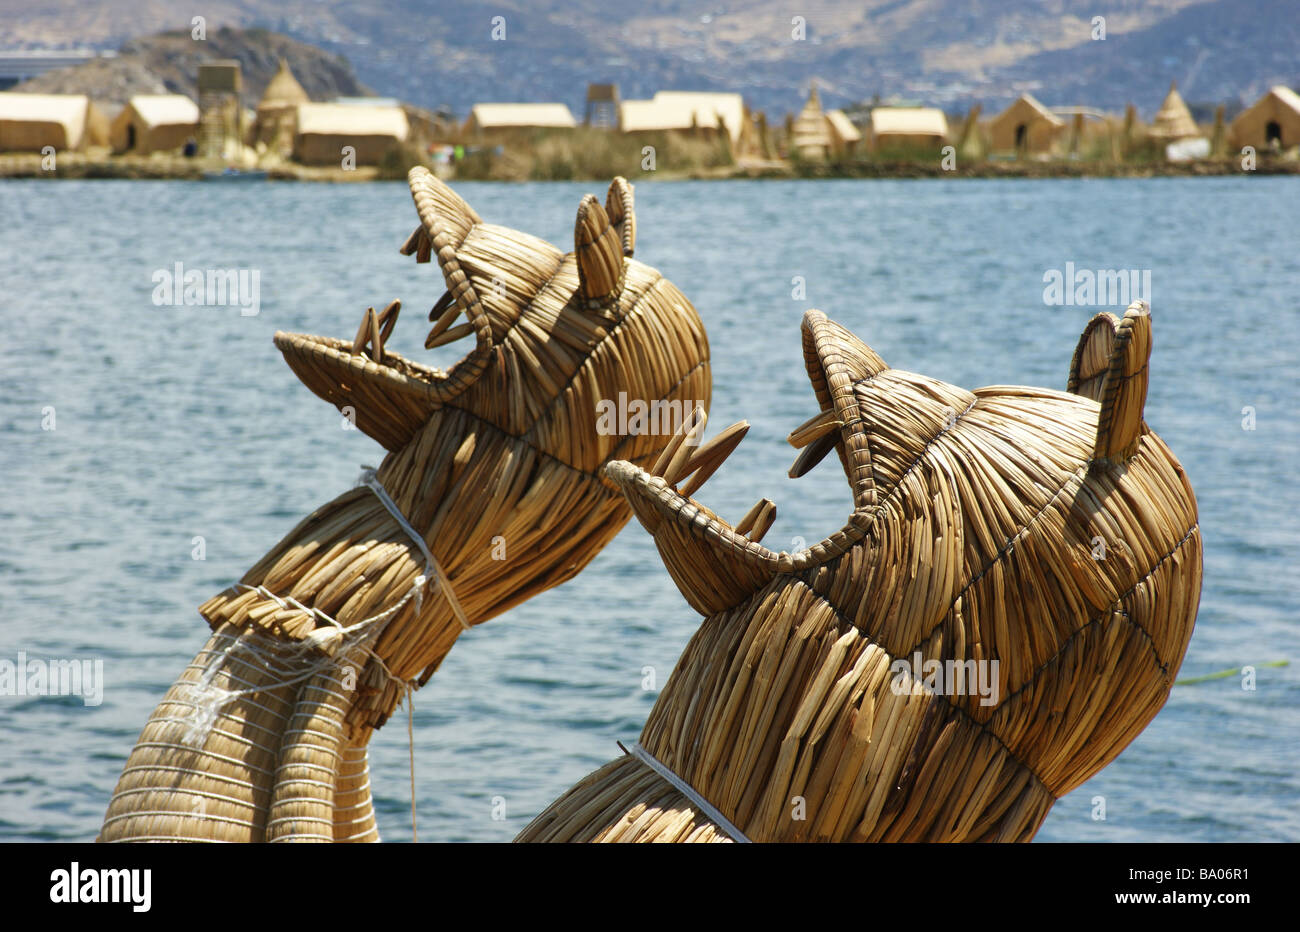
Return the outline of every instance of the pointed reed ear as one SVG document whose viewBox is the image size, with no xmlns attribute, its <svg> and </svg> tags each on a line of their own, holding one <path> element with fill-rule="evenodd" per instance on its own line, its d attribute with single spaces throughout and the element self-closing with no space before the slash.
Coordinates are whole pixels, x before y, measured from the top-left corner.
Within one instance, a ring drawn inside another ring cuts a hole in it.
<svg viewBox="0 0 1300 932">
<path fill-rule="evenodd" d="M 631 258 L 634 254 L 636 234 L 633 187 L 623 176 L 614 178 L 609 187 L 606 200 L 606 211 L 619 236 L 624 257 Z"/>
<path fill-rule="evenodd" d="M 473 227 L 482 222 L 477 214 L 452 190 L 422 166 L 415 166 L 408 175 L 410 189 L 421 223 L 399 251 L 406 255 L 415 254 L 418 262 L 427 262 L 432 257 L 436 257 L 448 291 L 456 304 L 483 338 L 490 342 L 490 329 L 477 292 L 461 267 L 457 252 Z"/>
<path fill-rule="evenodd" d="M 621 242 L 609 216 L 594 196 L 589 194 L 584 197 L 578 209 L 575 227 L 575 252 L 580 282 L 580 294 L 588 306 L 603 306 L 622 289 L 624 262 Z"/>
<path fill-rule="evenodd" d="M 451 370 L 445 379 L 433 386 L 429 396 L 444 401 L 463 391 L 478 378 L 487 367 L 492 347 L 492 333 L 489 319 L 476 290 L 460 262 L 458 252 L 474 227 L 483 222 L 471 207 L 444 183 L 422 166 L 415 166 L 408 174 L 408 182 L 421 224 L 402 247 L 401 252 L 407 255 L 414 253 L 418 261 L 428 261 L 431 256 L 437 259 L 451 302 L 443 307 L 449 320 L 462 312 L 476 337 L 476 348 Z"/>
<path fill-rule="evenodd" d="M 1115 328 L 1106 367 L 1101 376 L 1098 400 L 1100 409 L 1093 461 L 1109 465 L 1125 462 L 1135 454 L 1143 426 L 1143 413 L 1148 387 L 1149 370 L 1148 363 L 1152 345 L 1150 309 L 1144 300 L 1131 304 Z"/>
<path fill-rule="evenodd" d="M 415 255 L 418 263 L 429 262 L 434 251 L 432 239 L 440 229 L 454 250 L 459 248 L 473 227 L 482 222 L 480 217 L 457 193 L 422 166 L 415 166 L 408 174 L 408 183 L 420 215 L 421 225 L 408 238 L 399 251 L 404 255 Z"/>
<path fill-rule="evenodd" d="M 1094 316 L 1086 326 L 1077 343 L 1070 365 L 1067 387 L 1067 391 L 1100 402 L 1102 382 L 1109 367 L 1115 334 L 1120 322 L 1119 318 L 1107 311 Z"/>
</svg>

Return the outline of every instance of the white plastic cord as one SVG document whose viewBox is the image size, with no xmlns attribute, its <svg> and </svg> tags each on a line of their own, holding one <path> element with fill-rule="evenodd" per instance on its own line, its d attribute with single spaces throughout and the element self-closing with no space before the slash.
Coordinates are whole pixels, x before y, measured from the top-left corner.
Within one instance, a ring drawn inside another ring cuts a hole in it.
<svg viewBox="0 0 1300 932">
<path fill-rule="evenodd" d="M 648 766 L 686 796 L 701 813 L 720 827 L 737 843 L 752 843 L 749 838 L 689 784 L 656 758 L 638 743 L 634 743 L 629 752 Z"/>
<path fill-rule="evenodd" d="M 424 555 L 426 563 L 426 574 L 435 575 L 448 602 L 463 629 L 468 630 L 472 627 L 452 588 L 449 580 L 432 554 L 422 536 L 418 534 L 378 480 L 376 470 L 363 464 L 359 482 L 367 486 L 378 498 L 401 528 L 416 544 Z M 425 577 L 421 577 L 417 582 L 423 583 Z"/>
<path fill-rule="evenodd" d="M 416 577 L 407 593 L 388 609 L 346 627 L 321 609 L 307 606 L 290 596 L 279 596 L 261 585 L 234 584 L 237 589 L 254 592 L 285 609 L 291 608 L 313 617 L 325 625 L 297 642 L 275 642 L 275 650 L 267 650 L 255 644 L 256 631 L 252 628 L 245 629 L 222 650 L 214 653 L 202 675 L 190 688 L 191 699 L 196 708 L 194 720 L 182 738 L 183 743 L 196 746 L 202 743 L 223 708 L 236 698 L 261 692 L 265 687 L 226 690 L 214 685 L 213 681 L 225 658 L 238 654 L 250 655 L 277 678 L 276 687 L 296 684 L 307 680 L 332 665 L 339 646 L 358 647 L 375 660 L 386 675 L 402 687 L 409 701 L 413 685 L 396 677 L 369 646 L 392 618 L 414 598 L 417 612 L 421 609 L 424 589 L 431 575 L 435 576 L 461 626 L 467 631 L 471 626 L 447 578 L 422 537 L 414 529 L 378 479 L 373 467 L 363 466 L 359 482 L 373 492 L 400 527 L 419 548 L 425 559 L 426 573 Z M 293 654 L 307 654 L 307 648 L 320 648 L 322 652 L 305 659 Z"/>
</svg>

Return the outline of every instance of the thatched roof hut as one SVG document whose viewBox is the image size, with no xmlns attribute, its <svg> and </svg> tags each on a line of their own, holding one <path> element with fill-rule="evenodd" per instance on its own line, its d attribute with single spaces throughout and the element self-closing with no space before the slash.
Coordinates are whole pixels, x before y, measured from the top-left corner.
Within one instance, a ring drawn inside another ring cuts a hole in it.
<svg viewBox="0 0 1300 932">
<path fill-rule="evenodd" d="M 291 107 L 310 102 L 309 96 L 293 74 L 286 60 L 281 57 L 277 71 L 268 84 L 257 106 L 258 111 Z"/>
<path fill-rule="evenodd" d="M 178 149 L 197 136 L 200 117 L 198 106 L 188 97 L 177 94 L 135 95 L 113 121 L 110 130 L 110 141 L 114 150 L 120 152 L 130 151 L 141 154 Z"/>
<path fill-rule="evenodd" d="M 696 121 L 700 126 L 723 125 L 734 145 L 740 141 L 745 125 L 745 109 L 743 98 L 739 93 L 717 92 L 658 91 L 653 98 L 661 106 L 678 109 L 689 109 L 694 113 Z"/>
<path fill-rule="evenodd" d="M 465 134 L 470 137 L 486 134 L 496 134 L 535 129 L 567 129 L 576 127 L 577 123 L 568 107 L 562 103 L 481 103 L 474 106 L 465 125 Z"/>
<path fill-rule="evenodd" d="M 861 133 L 841 110 L 823 111 L 816 85 L 812 85 L 807 102 L 792 125 L 790 147 L 791 153 L 803 159 L 821 159 L 851 151 L 861 139 Z"/>
<path fill-rule="evenodd" d="M 851 151 L 861 139 L 861 132 L 850 120 L 842 110 L 836 109 L 825 112 L 825 116 L 831 136 L 833 147 L 837 150 Z"/>
<path fill-rule="evenodd" d="M 813 83 L 806 103 L 793 122 L 789 147 L 791 155 L 803 159 L 815 159 L 829 157 L 831 148 L 830 130 L 820 103 L 817 87 Z"/>
<path fill-rule="evenodd" d="M 375 106 L 332 103 L 304 103 L 297 106 L 294 158 L 304 164 L 339 164 L 344 157 L 344 147 L 353 147 L 356 165 L 372 165 L 377 163 L 388 151 L 406 140 L 409 134 L 409 124 L 401 106 Z"/>
<path fill-rule="evenodd" d="M 1273 87 L 1254 104 L 1235 118 L 1228 127 L 1228 139 L 1233 147 L 1253 146 L 1257 149 L 1270 148 L 1275 145 L 1280 148 L 1288 148 L 1300 143 L 1300 94 L 1285 86 L 1279 85 Z"/>
<path fill-rule="evenodd" d="M 681 107 L 668 107 L 653 99 L 632 99 L 621 101 L 619 105 L 619 117 L 618 124 L 621 131 L 629 133 L 677 131 L 699 128 L 695 121 L 695 112 L 693 108 Z M 706 125 L 710 128 L 716 127 L 716 118 L 709 121 Z"/>
<path fill-rule="evenodd" d="M 1043 153 L 1050 152 L 1065 127 L 1065 123 L 1030 94 L 1026 93 L 990 121 L 991 148 L 995 151 L 1011 151 L 1031 153 Z"/>
<path fill-rule="evenodd" d="M 277 71 L 268 84 L 257 106 L 253 132 L 254 142 L 275 146 L 286 154 L 292 150 L 296 129 L 297 109 L 299 105 L 311 102 L 309 96 L 293 74 L 286 61 L 281 57 Z"/>
<path fill-rule="evenodd" d="M 77 150 L 89 145 L 104 145 L 108 134 L 107 120 L 86 95 L 9 93 L 0 93 L 0 151 L 39 151 L 50 145 L 57 151 Z"/>
<path fill-rule="evenodd" d="M 1149 131 L 1149 136 L 1168 141 L 1201 136 L 1202 135 L 1185 102 L 1176 87 L 1176 82 L 1171 82 L 1170 89 L 1154 119 Z"/>
<path fill-rule="evenodd" d="M 659 91 L 649 100 L 622 100 L 619 106 L 619 129 L 626 133 L 676 131 L 696 129 L 710 131 L 724 129 L 733 145 L 740 142 L 745 130 L 745 109 L 742 96 L 737 93 L 718 92 Z"/>
<path fill-rule="evenodd" d="M 940 146 L 946 141 L 948 132 L 946 117 L 941 110 L 930 108 L 883 107 L 872 109 L 870 117 L 871 126 L 870 135 L 872 147 L 876 149 L 899 146 L 906 147 L 912 146 L 921 147 Z"/>
</svg>

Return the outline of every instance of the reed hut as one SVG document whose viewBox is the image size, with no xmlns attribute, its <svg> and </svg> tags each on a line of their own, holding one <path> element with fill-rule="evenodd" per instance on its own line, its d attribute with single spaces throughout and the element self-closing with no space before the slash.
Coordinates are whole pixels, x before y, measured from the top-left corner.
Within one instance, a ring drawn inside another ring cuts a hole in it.
<svg viewBox="0 0 1300 932">
<path fill-rule="evenodd" d="M 299 523 L 235 584 L 199 607 L 212 635 L 154 712 L 127 762 L 103 823 L 100 840 L 305 841 L 377 841 L 366 760 L 367 742 L 401 701 L 433 675 L 462 632 L 577 574 L 630 519 L 628 500 L 598 474 L 603 464 L 618 457 L 650 467 L 673 439 L 676 423 L 636 421 L 637 409 L 687 411 L 710 402 L 709 342 L 689 300 L 658 271 L 635 260 L 636 216 L 631 184 L 615 178 L 603 204 L 589 194 L 577 206 L 572 252 L 480 218 L 470 205 L 421 166 L 408 176 L 420 223 L 400 251 L 440 270 L 426 348 L 467 341 L 468 353 L 446 371 L 410 360 L 386 348 L 402 305 L 366 310 L 354 340 L 277 332 L 274 341 L 299 379 L 388 452 L 377 470 Z M 632 416 L 615 428 L 602 419 L 601 409 L 617 400 Z"/>
<path fill-rule="evenodd" d="M 985 158 L 988 150 L 984 135 L 981 131 L 979 119 L 983 106 L 977 103 L 970 108 L 959 132 L 955 146 L 958 154 L 962 160 L 978 161 Z"/>
<path fill-rule="evenodd" d="M 737 93 L 711 92 L 660 91 L 649 100 L 622 100 L 619 105 L 619 129 L 626 133 L 651 133 L 693 131 L 701 133 L 726 132 L 734 152 L 747 145 L 747 118 L 742 96 Z"/>
<path fill-rule="evenodd" d="M 1256 150 L 1287 149 L 1300 144 L 1300 94 L 1285 86 L 1279 85 L 1273 87 L 1249 108 L 1241 112 L 1228 126 L 1227 135 L 1229 145 L 1236 149 L 1252 145 Z"/>
<path fill-rule="evenodd" d="M 692 472 L 695 458 L 669 447 L 652 469 L 614 461 L 604 474 L 623 489 L 688 603 L 705 618 L 652 709 L 638 744 L 567 791 L 522 832 L 519 841 L 1029 841 L 1055 801 L 1098 772 L 1128 745 L 1166 702 L 1191 635 L 1201 586 L 1202 552 L 1195 498 L 1179 462 L 1142 420 L 1152 335 L 1147 307 L 1139 301 L 1120 319 L 1106 312 L 1090 321 L 1074 353 L 1065 392 L 1010 385 L 970 391 L 888 366 L 871 348 L 815 310 L 803 317 L 803 354 L 819 411 L 788 438 L 801 451 L 789 475 L 799 477 L 833 452 L 848 481 L 854 507 L 843 528 L 803 552 L 773 552 L 760 543 L 775 517 L 775 504 L 763 498 L 734 526 L 692 497 L 706 477 Z M 743 422 L 701 448 L 736 446 Z"/>
<path fill-rule="evenodd" d="M 657 91 L 653 98 L 659 106 L 666 107 L 671 111 L 690 110 L 698 126 L 718 126 L 724 129 L 735 152 L 744 145 L 747 125 L 746 110 L 742 97 L 739 93 L 727 92 Z"/>
<path fill-rule="evenodd" d="M 838 157 L 854 154 L 861 139 L 861 132 L 841 109 L 833 109 L 826 112 L 825 116 L 830 136 L 832 154 Z"/>
<path fill-rule="evenodd" d="M 620 131 L 631 134 L 713 130 L 717 125 L 717 115 L 712 113 L 704 124 L 697 122 L 697 115 L 694 108 L 684 106 L 678 107 L 669 107 L 651 99 L 626 99 L 619 102 L 618 126 Z"/>
<path fill-rule="evenodd" d="M 1169 142 L 1198 137 L 1202 135 L 1185 102 L 1176 87 L 1176 82 L 1171 82 L 1170 89 L 1163 101 L 1148 130 L 1148 135 L 1163 142 Z"/>
<path fill-rule="evenodd" d="M 832 156 L 832 143 L 830 129 L 821 106 L 818 91 L 814 82 L 804 106 L 794 120 L 791 128 L 790 147 L 792 157 L 804 160 L 826 160 Z"/>
<path fill-rule="evenodd" d="M 111 124 L 110 139 L 114 151 L 141 154 L 179 149 L 191 140 L 198 140 L 200 113 L 198 106 L 187 96 L 176 94 L 133 96 Z"/>
<path fill-rule="evenodd" d="M 802 160 L 823 160 L 842 157 L 853 152 L 861 138 L 861 133 L 841 110 L 823 111 L 815 82 L 804 107 L 791 126 L 791 154 Z"/>
<path fill-rule="evenodd" d="M 990 121 L 989 127 L 992 150 L 998 152 L 1014 152 L 1022 154 L 1047 154 L 1052 152 L 1065 128 L 1065 122 L 1055 115 L 1030 94 L 1026 93 Z"/>
<path fill-rule="evenodd" d="M 341 164 L 346 146 L 354 149 L 355 165 L 375 165 L 388 153 L 406 141 L 409 134 L 409 125 L 405 112 L 396 103 L 378 106 L 340 103 L 304 103 L 298 105 L 296 115 L 296 132 L 293 152 L 295 161 L 310 165 Z"/>
<path fill-rule="evenodd" d="M 277 71 L 268 84 L 257 106 L 253 132 L 253 144 L 263 144 L 286 155 L 291 154 L 296 133 L 297 111 L 299 106 L 310 102 L 310 98 L 296 78 L 285 59 L 281 57 Z"/>
<path fill-rule="evenodd" d="M 878 107 L 871 111 L 869 137 L 873 151 L 882 151 L 892 149 L 937 149 L 947 141 L 948 129 L 946 118 L 942 111 L 934 108 Z"/>
<path fill-rule="evenodd" d="M 481 103 L 473 107 L 463 129 L 465 136 L 471 139 L 500 139 L 537 130 L 562 130 L 575 128 L 577 123 L 568 107 L 561 103 Z"/>
<path fill-rule="evenodd" d="M 68 94 L 33 94 L 18 92 L 1 92 L 0 97 L 0 151 L 20 151 L 39 152 L 49 145 L 58 152 L 81 150 L 89 146 L 107 145 L 108 122 L 88 96 Z"/>
</svg>

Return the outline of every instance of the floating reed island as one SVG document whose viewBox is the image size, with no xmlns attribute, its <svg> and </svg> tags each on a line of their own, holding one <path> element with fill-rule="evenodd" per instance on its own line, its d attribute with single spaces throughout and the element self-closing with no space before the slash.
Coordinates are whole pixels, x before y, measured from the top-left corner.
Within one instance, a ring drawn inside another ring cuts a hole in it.
<svg viewBox="0 0 1300 932">
<path fill-rule="evenodd" d="M 775 553 L 760 544 L 776 506 L 762 499 L 734 528 L 692 497 L 700 482 L 684 481 L 672 446 L 649 468 L 616 460 L 604 470 L 624 491 L 687 601 L 705 617 L 652 710 L 636 748 L 579 781 L 521 832 L 518 841 L 1028 841 L 1056 801 L 1115 759 L 1165 704 L 1192 632 L 1201 586 L 1202 552 L 1194 495 L 1176 458 L 1142 420 L 1152 335 L 1147 307 L 1138 302 L 1121 319 L 1101 313 L 1085 329 L 1070 367 L 1067 391 L 1000 385 L 971 391 L 889 367 L 870 347 L 817 311 L 808 311 L 802 326 L 804 358 L 820 411 L 788 437 L 801 451 L 789 475 L 801 476 L 834 450 L 850 485 L 854 509 L 843 529 L 801 553 Z"/>
<path fill-rule="evenodd" d="M 535 237 L 483 221 L 465 201 L 421 167 L 408 176 L 420 223 L 401 250 L 423 264 L 436 259 L 447 289 L 432 309 L 426 348 L 472 337 L 471 350 L 448 371 L 423 366 L 385 348 L 401 304 L 367 310 L 354 340 L 277 332 L 275 342 L 298 377 L 389 451 L 377 471 L 303 520 L 234 585 L 199 608 L 214 633 L 153 713 L 126 765 L 108 809 L 99 840 L 377 841 L 365 747 L 407 692 L 427 682 L 462 632 L 577 574 L 632 515 L 627 500 L 599 470 L 614 457 L 651 466 L 674 436 L 672 432 L 617 435 L 598 430 L 599 401 L 625 396 L 691 407 L 711 397 L 709 349 L 702 323 L 687 298 L 657 271 L 633 259 L 636 225 L 632 187 L 616 177 L 604 205 L 588 194 L 577 208 L 574 251 L 567 253 Z"/>
</svg>

